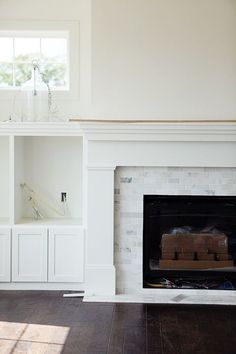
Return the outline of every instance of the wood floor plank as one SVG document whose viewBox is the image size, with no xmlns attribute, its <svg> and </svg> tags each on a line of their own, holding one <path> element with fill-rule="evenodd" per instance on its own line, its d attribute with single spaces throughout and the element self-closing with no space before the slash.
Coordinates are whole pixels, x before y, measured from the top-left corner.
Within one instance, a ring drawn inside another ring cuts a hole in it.
<svg viewBox="0 0 236 354">
<path fill-rule="evenodd" d="M 175 311 L 170 311 L 172 310 L 168 307 L 164 308 L 161 308 L 160 313 L 161 336 L 162 342 L 162 347 L 163 353 L 168 354 L 182 354 L 181 345 L 181 340 L 182 340 L 179 329 L 178 318 Z"/>
<path fill-rule="evenodd" d="M 144 304 L 130 304 L 124 303 L 126 304 L 115 304 L 113 317 L 113 321 L 115 326 L 124 327 L 138 327 L 140 326 L 145 327 L 146 325 L 146 305 Z"/>
<path fill-rule="evenodd" d="M 161 354 L 162 352 L 161 329 L 160 312 L 160 308 L 155 305 L 147 305 L 147 349 L 148 353 L 154 352 L 159 353 Z"/>
<path fill-rule="evenodd" d="M 71 329 L 64 347 L 63 352 L 65 354 L 92 354 L 99 353 L 103 354 L 107 352 L 108 342 L 109 341 L 110 329 L 109 327 L 103 328 L 105 327 L 95 325 L 91 323 L 83 324 L 83 326 L 73 326 Z"/>
<path fill-rule="evenodd" d="M 114 310 L 113 315 L 112 328 L 110 337 L 108 350 L 108 354 L 118 354 L 123 353 L 127 354 L 131 353 L 136 354 L 142 354 L 146 352 L 146 305 L 140 304 L 116 304 Z"/>
<path fill-rule="evenodd" d="M 109 342 L 108 350 L 108 354 L 142 354 L 146 353 L 146 328 L 143 326 L 134 327 L 134 326 L 123 327 L 113 326 Z"/>
</svg>

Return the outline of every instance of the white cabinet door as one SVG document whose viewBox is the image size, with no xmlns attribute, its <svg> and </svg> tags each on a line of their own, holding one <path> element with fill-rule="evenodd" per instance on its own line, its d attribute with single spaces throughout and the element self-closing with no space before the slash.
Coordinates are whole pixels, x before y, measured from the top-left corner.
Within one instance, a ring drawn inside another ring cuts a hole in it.
<svg viewBox="0 0 236 354">
<path fill-rule="evenodd" d="M 0 231 L 0 282 L 10 282 L 11 274 L 11 268 L 10 264 L 11 260 L 11 232 L 10 228 L 2 228 L 1 226 Z"/>
<path fill-rule="evenodd" d="M 38 227 L 32 228 L 14 228 L 12 232 L 12 282 L 47 282 L 47 228 L 42 228 Z"/>
<path fill-rule="evenodd" d="M 78 227 L 69 227 L 63 228 L 59 227 L 57 228 L 50 228 L 49 231 L 49 282 L 84 282 L 84 233 L 82 228 Z"/>
</svg>

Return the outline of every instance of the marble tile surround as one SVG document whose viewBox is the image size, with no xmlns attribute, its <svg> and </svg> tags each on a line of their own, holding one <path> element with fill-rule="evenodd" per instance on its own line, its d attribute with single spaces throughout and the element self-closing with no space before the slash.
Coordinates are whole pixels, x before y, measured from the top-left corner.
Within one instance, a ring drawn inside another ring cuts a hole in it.
<svg viewBox="0 0 236 354">
<path fill-rule="evenodd" d="M 142 294 L 142 263 L 143 199 L 143 195 L 148 194 L 175 195 L 236 195 L 236 168 L 199 168 L 165 167 L 118 167 L 115 172 L 115 247 L 114 251 L 116 272 L 116 285 L 118 294 Z"/>
</svg>

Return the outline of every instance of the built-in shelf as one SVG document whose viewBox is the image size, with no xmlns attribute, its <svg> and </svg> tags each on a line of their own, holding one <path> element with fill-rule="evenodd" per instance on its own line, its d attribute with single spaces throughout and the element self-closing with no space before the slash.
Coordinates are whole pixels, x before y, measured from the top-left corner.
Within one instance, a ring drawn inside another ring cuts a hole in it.
<svg viewBox="0 0 236 354">
<path fill-rule="evenodd" d="M 5 123 L 1 125 L 0 138 L 0 225 L 70 225 L 81 225 L 82 215 L 82 172 L 83 138 L 79 129 L 75 124 L 57 124 L 55 134 L 53 133 L 53 124 L 42 124 L 37 125 L 37 129 L 31 125 Z M 43 216 L 43 220 L 35 220 L 32 205 L 29 201 L 29 193 L 21 187 L 25 183 L 36 192 L 40 211 Z M 61 193 L 66 193 L 67 197 L 67 204 L 66 209 L 61 200 Z"/>
<path fill-rule="evenodd" d="M 58 137 L 52 136 L 17 136 L 14 140 L 14 219 L 16 224 L 22 223 L 21 220 L 32 220 L 29 222 L 23 222 L 27 224 L 38 223 L 46 224 L 59 222 L 61 224 L 77 224 L 78 219 L 82 218 L 82 137 L 70 137 L 62 136 Z M 42 221 L 35 221 L 34 216 L 33 203 L 29 200 L 32 195 L 29 191 L 29 188 L 35 192 L 36 205 L 43 217 Z M 67 197 L 66 214 L 66 218 L 63 217 L 64 207 L 61 198 L 61 193 L 66 193 Z M 21 187 L 27 183 L 27 189 Z"/>
</svg>

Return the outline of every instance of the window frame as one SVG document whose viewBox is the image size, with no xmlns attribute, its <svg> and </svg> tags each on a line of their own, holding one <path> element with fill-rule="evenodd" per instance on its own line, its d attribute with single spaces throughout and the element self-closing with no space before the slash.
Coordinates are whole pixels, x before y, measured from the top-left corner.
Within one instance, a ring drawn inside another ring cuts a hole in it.
<svg viewBox="0 0 236 354">
<path fill-rule="evenodd" d="M 52 89 L 53 96 L 55 100 L 68 99 L 79 100 L 79 25 L 78 21 L 33 21 L 35 22 L 27 21 L 0 21 L 0 37 L 30 37 L 43 37 L 48 38 L 52 37 L 55 38 L 67 34 L 67 54 L 68 76 L 68 81 L 69 87 L 65 89 L 63 88 Z M 17 93 L 19 93 L 21 89 L 17 87 L 9 87 L 5 88 L 0 88 L 0 100 L 13 100 Z"/>
</svg>

